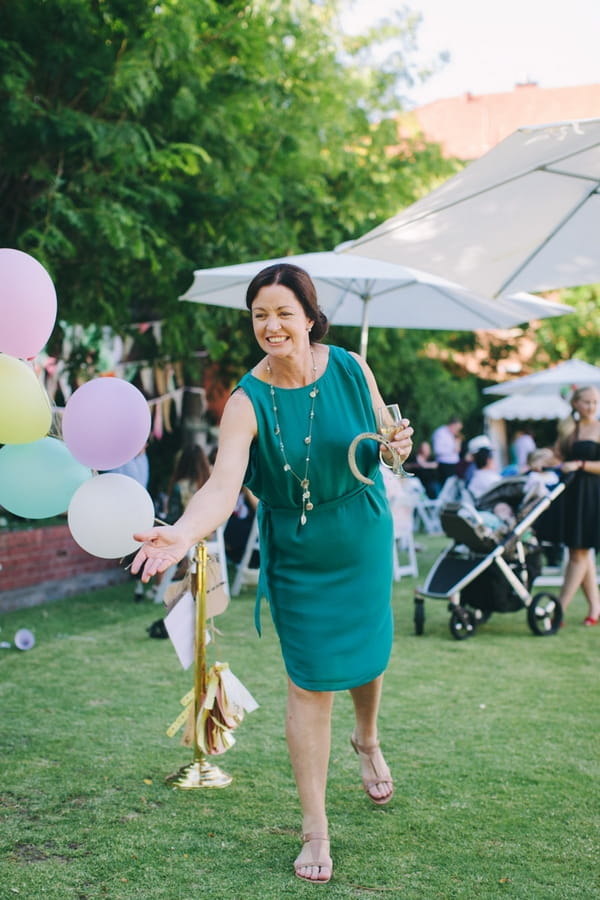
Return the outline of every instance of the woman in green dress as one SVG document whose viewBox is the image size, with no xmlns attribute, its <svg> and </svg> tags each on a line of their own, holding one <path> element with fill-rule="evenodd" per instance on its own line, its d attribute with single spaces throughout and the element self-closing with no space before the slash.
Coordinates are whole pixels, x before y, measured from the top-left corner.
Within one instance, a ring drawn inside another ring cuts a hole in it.
<svg viewBox="0 0 600 900">
<path fill-rule="evenodd" d="M 377 721 L 384 673 L 391 650 L 393 626 L 391 608 L 393 527 L 379 468 L 379 449 L 375 441 L 362 441 L 357 448 L 357 467 L 374 482 L 370 485 L 354 478 L 348 464 L 348 447 L 357 434 L 376 431 L 376 410 L 385 405 L 369 366 L 360 356 L 321 342 L 329 325 L 318 305 L 314 283 L 303 269 L 284 263 L 265 268 L 250 283 L 245 301 L 251 312 L 255 337 L 265 356 L 242 380 L 229 398 L 220 425 L 219 448 L 212 474 L 175 524 L 135 536 L 144 543 L 131 568 L 146 580 L 182 558 L 187 550 L 229 517 L 243 483 L 261 500 L 258 509 L 261 558 L 255 622 L 260 632 L 260 601 L 266 598 L 279 638 L 288 677 L 287 740 L 302 811 L 303 847 L 294 864 L 297 876 L 311 882 L 326 882 L 332 873 L 325 800 L 333 700 L 335 691 L 350 690 L 356 719 L 350 742 L 359 757 L 364 790 L 374 803 L 382 806 L 393 797 L 393 781 L 378 744 Z M 404 418 L 391 443 L 403 460 L 410 454 L 412 429 Z"/>
</svg>

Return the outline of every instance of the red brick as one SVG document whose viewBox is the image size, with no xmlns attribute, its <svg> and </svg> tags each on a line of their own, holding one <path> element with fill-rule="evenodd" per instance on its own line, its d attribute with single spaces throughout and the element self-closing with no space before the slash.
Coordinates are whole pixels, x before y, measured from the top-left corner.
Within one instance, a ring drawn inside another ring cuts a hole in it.
<svg viewBox="0 0 600 900">
<path fill-rule="evenodd" d="M 32 585 L 44 581 L 57 581 L 72 577 L 80 573 L 94 573 L 117 567 L 120 563 L 116 560 L 107 560 L 94 557 L 82 550 L 75 542 L 66 524 L 61 525 L 0 533 L 0 590 L 12 590 Z"/>
</svg>

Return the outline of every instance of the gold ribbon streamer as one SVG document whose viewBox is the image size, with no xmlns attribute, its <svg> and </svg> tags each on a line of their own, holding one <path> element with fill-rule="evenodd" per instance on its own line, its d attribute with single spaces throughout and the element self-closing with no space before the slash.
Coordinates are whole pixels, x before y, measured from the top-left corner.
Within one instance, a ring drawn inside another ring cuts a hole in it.
<svg viewBox="0 0 600 900">
<path fill-rule="evenodd" d="M 192 702 L 188 704 L 186 708 L 181 712 L 169 727 L 166 732 L 167 736 L 174 737 L 181 727 L 184 725 L 193 709 L 193 691 L 192 694 Z"/>
</svg>

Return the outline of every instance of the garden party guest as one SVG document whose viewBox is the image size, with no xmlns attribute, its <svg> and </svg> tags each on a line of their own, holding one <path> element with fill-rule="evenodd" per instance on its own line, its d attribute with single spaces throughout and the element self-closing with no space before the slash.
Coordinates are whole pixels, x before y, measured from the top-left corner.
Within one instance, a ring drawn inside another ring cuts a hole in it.
<svg viewBox="0 0 600 900">
<path fill-rule="evenodd" d="M 599 393 L 594 387 L 582 387 L 575 390 L 571 398 L 572 413 L 560 422 L 554 452 L 559 461 L 562 474 L 568 476 L 566 490 L 540 519 L 536 531 L 539 537 L 566 545 L 568 552 L 568 560 L 559 599 L 564 611 L 580 586 L 588 602 L 588 614 L 584 621 L 585 626 L 597 626 L 600 616 L 600 595 L 598 589 L 595 553 L 600 547 L 600 423 L 598 416 Z"/>
<path fill-rule="evenodd" d="M 432 436 L 433 455 L 438 464 L 438 480 L 441 487 L 446 479 L 457 474 L 460 459 L 462 422 L 458 417 L 452 417 L 448 422 L 435 429 Z"/>
<path fill-rule="evenodd" d="M 424 441 L 419 444 L 415 454 L 415 463 L 409 470 L 414 472 L 417 475 L 424 487 L 427 495 L 430 499 L 435 499 L 439 490 L 437 478 L 438 462 L 433 458 L 433 454 L 431 446 L 428 441 Z"/>
<path fill-rule="evenodd" d="M 348 447 L 359 433 L 377 431 L 376 409 L 385 405 L 370 368 L 361 356 L 321 342 L 329 325 L 318 304 L 315 286 L 305 271 L 293 265 L 281 262 L 261 270 L 248 285 L 246 300 L 257 342 L 265 356 L 243 377 L 226 404 L 220 426 L 219 448 L 211 476 L 174 525 L 156 528 L 135 537 L 143 543 L 132 565 L 146 580 L 171 565 L 230 516 L 244 481 L 259 499 L 261 565 L 255 618 L 260 633 L 260 599 L 266 597 L 279 638 L 288 679 L 286 736 L 301 807 L 303 842 L 294 867 L 297 876 L 315 884 L 330 881 L 332 870 L 325 799 L 330 751 L 332 710 L 335 692 L 348 689 L 353 701 L 355 725 L 349 741 L 359 758 L 363 787 L 371 802 L 382 806 L 392 800 L 393 780 L 379 745 L 377 724 L 384 674 L 391 650 L 393 629 L 391 605 L 393 528 L 379 466 L 379 444 L 364 439 L 357 447 L 357 466 L 375 482 L 368 485 L 355 479 L 348 465 Z M 410 454 L 412 429 L 404 418 L 391 443 L 403 461 Z M 382 449 L 383 460 L 390 463 L 389 451 Z"/>
<path fill-rule="evenodd" d="M 475 499 L 479 498 L 502 479 L 497 469 L 492 450 L 488 447 L 482 447 L 474 453 L 474 459 L 475 471 L 468 483 L 468 489 Z"/>
<path fill-rule="evenodd" d="M 150 474 L 149 459 L 147 453 L 147 445 L 145 444 L 136 455 L 134 458 L 115 468 L 108 470 L 108 472 L 116 474 L 122 474 L 134 479 L 146 489 L 148 488 Z"/>
<path fill-rule="evenodd" d="M 527 455 L 526 486 L 526 493 L 533 485 L 540 485 L 547 489 L 555 487 L 559 480 L 559 476 L 557 470 L 559 463 L 552 448 L 548 447 L 541 447 L 536 449 Z"/>
<path fill-rule="evenodd" d="M 209 459 L 200 445 L 195 443 L 184 446 L 176 456 L 175 463 L 168 487 L 168 505 L 166 519 L 167 523 L 173 523 L 181 516 L 190 499 L 209 478 L 211 470 Z"/>
<path fill-rule="evenodd" d="M 468 488 L 471 479 L 477 470 L 475 462 L 475 455 L 478 450 L 485 448 L 492 449 L 492 444 L 490 438 L 484 434 L 479 434 L 470 439 L 467 444 L 463 461 L 464 465 L 464 470 L 463 479 L 465 484 Z"/>
<path fill-rule="evenodd" d="M 227 522 L 224 533 L 224 539 L 227 557 L 231 562 L 240 563 L 244 553 L 253 526 L 258 504 L 258 500 L 247 487 L 243 487 L 239 495 L 232 513 Z M 259 568 L 259 551 L 254 549 L 249 564 L 253 568 Z"/>
<path fill-rule="evenodd" d="M 515 466 L 518 473 L 526 472 L 528 468 L 527 458 L 536 448 L 536 442 L 530 430 L 525 428 L 517 430 L 509 447 L 509 462 Z"/>
</svg>

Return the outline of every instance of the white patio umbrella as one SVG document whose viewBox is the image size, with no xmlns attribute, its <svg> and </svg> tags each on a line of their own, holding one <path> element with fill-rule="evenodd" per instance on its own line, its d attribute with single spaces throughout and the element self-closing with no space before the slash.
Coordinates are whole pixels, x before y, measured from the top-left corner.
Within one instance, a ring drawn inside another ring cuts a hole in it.
<svg viewBox="0 0 600 900">
<path fill-rule="evenodd" d="M 520 128 L 479 159 L 470 164 L 431 193 L 355 241 L 344 251 L 424 269 L 493 297 L 520 290 L 540 292 L 558 288 L 600 282 L 600 118 Z"/>
<path fill-rule="evenodd" d="M 369 326 L 417 329 L 462 330 L 471 331 L 507 328 L 535 319 L 560 315 L 573 310 L 569 306 L 549 302 L 527 294 L 494 300 L 425 272 L 337 251 L 295 255 L 195 271 L 192 285 L 180 299 L 214 305 L 241 309 L 245 308 L 245 292 L 249 282 L 263 267 L 280 262 L 292 263 L 306 270 L 316 284 L 320 305 L 332 324 L 361 326 L 360 353 L 366 357 Z"/>
<path fill-rule="evenodd" d="M 569 393 L 573 388 L 593 385 L 600 388 L 600 368 L 581 360 L 571 359 L 535 373 L 491 386 L 484 389 L 484 393 L 505 396 L 519 394 L 525 394 L 531 397 L 542 394 L 554 394 L 559 395 L 563 392 Z"/>
</svg>

